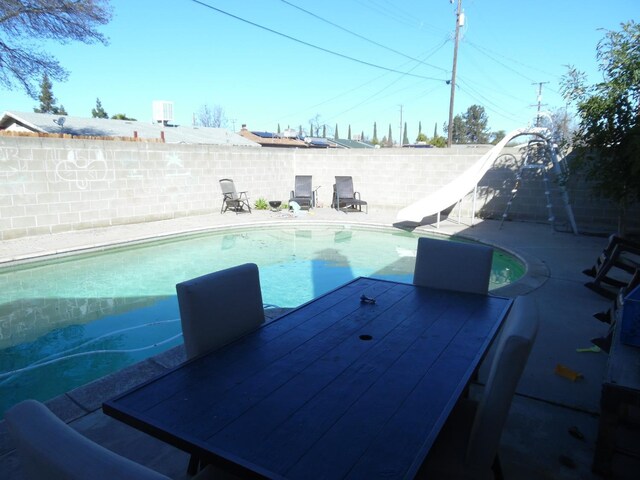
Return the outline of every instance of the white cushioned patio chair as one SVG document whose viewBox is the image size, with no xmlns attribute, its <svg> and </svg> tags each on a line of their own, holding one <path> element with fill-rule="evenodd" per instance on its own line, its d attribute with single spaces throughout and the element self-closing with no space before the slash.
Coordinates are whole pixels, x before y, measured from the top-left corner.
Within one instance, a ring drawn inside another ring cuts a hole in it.
<svg viewBox="0 0 640 480">
<path fill-rule="evenodd" d="M 418 241 L 416 260 L 413 282 L 416 285 L 471 293 L 488 294 L 493 252 L 491 247 L 484 245 L 443 240 L 421 237 Z"/>
<path fill-rule="evenodd" d="M 538 330 L 538 314 L 537 307 L 532 297 L 525 296 L 516 298 L 499 338 L 486 385 L 479 402 L 466 398 L 460 400 L 447 420 L 436 441 L 432 447 L 416 478 L 435 479 L 501 479 L 502 475 L 498 454 L 500 439 L 516 388 L 528 358 Z"/>
<path fill-rule="evenodd" d="M 258 266 L 252 262 L 212 273 L 183 282 L 176 285 L 186 355 L 190 359 L 221 347 L 257 328 L 265 322 Z M 187 470 L 189 474 L 197 473 L 199 466 L 199 459 L 192 455 Z"/>
<path fill-rule="evenodd" d="M 15 444 L 18 456 L 27 478 L 31 480 L 112 480 L 116 479 L 147 480 L 170 480 L 168 477 L 113 452 L 88 439 L 61 420 L 43 404 L 35 400 L 24 400 L 11 408 L 4 414 L 9 433 Z M 199 480 L 219 478 L 209 466 L 192 479 Z"/>
<path fill-rule="evenodd" d="M 265 321 L 258 268 L 256 264 L 248 263 L 215 272 L 176 284 L 184 342 L 187 357 L 192 358 L 223 346 L 259 327 Z"/>
</svg>

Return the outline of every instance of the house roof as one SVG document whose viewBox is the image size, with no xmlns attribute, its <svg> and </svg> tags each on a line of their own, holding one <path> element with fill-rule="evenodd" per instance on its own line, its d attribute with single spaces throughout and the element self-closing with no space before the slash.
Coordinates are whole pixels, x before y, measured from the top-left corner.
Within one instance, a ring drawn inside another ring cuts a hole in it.
<svg viewBox="0 0 640 480">
<path fill-rule="evenodd" d="M 331 141 L 341 147 L 354 149 L 359 148 L 359 149 L 366 148 L 374 148 L 374 146 L 370 144 L 359 141 L 346 139 L 331 139 Z"/>
<path fill-rule="evenodd" d="M 143 139 L 160 139 L 164 133 L 164 142 L 169 143 L 202 144 L 259 147 L 258 143 L 222 128 L 182 126 L 172 126 L 149 122 L 78 117 L 26 112 L 14 112 L 6 111 L 0 119 L 0 130 L 35 132 L 54 134 L 62 133 L 79 136 L 116 137 L 137 137 Z M 62 127 L 56 122 L 61 118 L 65 118 Z"/>
<path fill-rule="evenodd" d="M 302 148 L 307 148 L 308 146 L 304 141 L 297 138 L 289 138 L 268 132 L 260 131 L 249 131 L 244 125 L 239 134 L 240 136 L 257 143 L 264 147 L 286 147 L 291 148 L 295 147 Z"/>
<path fill-rule="evenodd" d="M 313 137 L 307 136 L 304 140 L 306 144 L 310 147 L 317 148 L 325 148 L 336 147 L 333 143 L 327 139 L 322 137 Z"/>
</svg>

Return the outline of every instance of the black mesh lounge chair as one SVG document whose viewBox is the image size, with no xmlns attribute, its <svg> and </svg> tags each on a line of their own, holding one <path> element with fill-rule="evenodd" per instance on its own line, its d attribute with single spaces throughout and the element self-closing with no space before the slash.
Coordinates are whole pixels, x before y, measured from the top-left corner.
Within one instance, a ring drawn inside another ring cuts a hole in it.
<svg viewBox="0 0 640 480">
<path fill-rule="evenodd" d="M 315 207 L 315 193 L 312 189 L 312 175 L 295 175 L 295 189 L 291 191 L 289 202 L 294 201 L 302 207 L 307 206 L 311 208 Z"/>
<path fill-rule="evenodd" d="M 626 296 L 633 291 L 636 287 L 640 286 L 640 269 L 637 269 L 635 272 L 628 285 L 620 288 L 615 298 L 611 307 L 605 312 L 599 312 L 593 315 L 597 319 L 605 323 L 609 323 L 610 327 L 607 333 L 602 337 L 595 338 L 590 341 L 592 343 L 600 348 L 607 353 L 609 353 L 611 346 L 615 327 L 615 323 L 620 317 L 624 302 Z"/>
<path fill-rule="evenodd" d="M 359 192 L 354 191 L 352 176 L 336 176 L 335 179 L 332 207 L 338 209 L 345 207 L 351 207 L 360 211 L 362 211 L 362 206 L 366 206 L 366 213 L 368 213 L 368 205 L 366 201 L 361 200 Z"/>
<path fill-rule="evenodd" d="M 229 209 L 234 210 L 236 214 L 244 210 L 245 206 L 251 214 L 251 210 L 248 197 L 246 191 L 238 192 L 236 190 L 233 180 L 229 179 L 220 179 L 220 185 L 222 190 L 223 198 L 221 213 L 225 212 Z"/>
</svg>

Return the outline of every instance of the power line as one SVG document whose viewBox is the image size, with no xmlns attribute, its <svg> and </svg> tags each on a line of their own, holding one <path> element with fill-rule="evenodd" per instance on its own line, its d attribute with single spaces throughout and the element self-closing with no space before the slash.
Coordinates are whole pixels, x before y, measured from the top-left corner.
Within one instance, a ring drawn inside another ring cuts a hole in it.
<svg viewBox="0 0 640 480">
<path fill-rule="evenodd" d="M 388 19 L 394 20 L 398 23 L 413 27 L 415 27 L 415 23 L 413 21 L 409 21 L 405 20 L 398 16 L 395 11 L 390 11 L 384 7 L 377 4 L 369 2 L 369 4 L 364 3 L 360 0 L 355 1 L 365 8 L 383 16 Z"/>
<path fill-rule="evenodd" d="M 502 57 L 504 59 L 532 70 L 535 70 L 548 76 L 553 76 L 557 78 L 557 75 L 555 75 L 535 67 L 528 65 L 524 63 L 501 54 L 497 52 L 492 51 L 485 47 L 475 43 L 467 39 L 466 43 L 475 48 L 489 58 L 498 63 L 506 68 L 511 70 L 519 74 L 528 80 L 533 81 L 532 79 L 525 76 L 516 70 L 512 69 L 508 66 L 489 55 L 489 51 L 493 55 Z"/>
<path fill-rule="evenodd" d="M 404 78 L 402 76 L 393 80 L 393 81 L 374 93 L 369 96 L 355 105 L 345 110 L 334 116 L 330 117 L 330 119 L 343 115 L 354 109 L 363 105 L 379 95 L 386 90 Z M 438 47 L 426 57 L 433 55 L 437 50 L 447 43 L 447 39 L 440 47 Z M 414 69 L 418 67 L 418 65 L 414 65 L 409 71 L 410 72 Z"/>
<path fill-rule="evenodd" d="M 503 79 L 499 76 L 496 77 L 495 72 L 492 71 L 488 73 L 484 70 L 487 65 L 486 62 L 478 61 L 476 57 L 467 53 L 464 56 L 466 62 L 471 64 L 478 75 L 477 76 L 484 79 L 491 79 L 491 85 L 484 84 L 476 80 L 473 81 L 473 85 L 477 88 L 480 88 L 484 91 L 489 91 L 518 101 L 522 101 L 522 97 L 517 97 L 509 93 L 509 88 L 508 88 L 499 82 Z M 521 83 L 511 83 L 510 88 L 514 85 L 520 86 Z M 469 83 L 468 79 L 464 79 Z M 493 68 L 490 65 L 489 68 Z"/>
<path fill-rule="evenodd" d="M 519 71 L 509 66 L 497 59 L 493 57 L 486 52 L 480 47 L 476 45 L 471 42 L 467 42 L 467 44 L 474 48 L 479 52 L 488 58 L 514 73 L 530 82 L 534 79 L 523 74 Z"/>
<path fill-rule="evenodd" d="M 331 102 L 337 99 L 360 89 L 384 77 L 389 73 L 384 73 L 357 86 L 321 102 L 289 114 L 283 116 L 284 119 L 307 110 L 313 109 Z M 327 121 L 340 116 L 353 110 L 358 107 L 367 103 L 404 78 L 400 76 L 388 84 L 355 105 L 344 110 L 337 114 L 332 115 L 327 118 Z M 429 58 L 446 45 L 450 41 L 447 37 L 442 43 L 423 55 L 423 58 Z M 409 71 L 409 72 L 416 68 L 419 65 L 414 65 Z"/>
<path fill-rule="evenodd" d="M 493 106 L 495 108 L 491 109 L 491 110 L 504 118 L 508 119 L 512 121 L 517 121 L 517 118 L 510 113 L 505 110 L 497 104 L 486 97 L 466 82 L 460 79 L 462 84 L 466 85 L 458 85 L 458 88 L 464 92 L 465 88 L 472 92 L 483 100 L 488 104 Z M 502 113 L 497 110 L 502 110 Z M 470 97 L 474 98 L 471 94 Z M 490 109 L 488 106 L 485 108 Z"/>
<path fill-rule="evenodd" d="M 264 26 L 248 20 L 232 14 L 198 0 L 191 0 L 195 3 L 212 10 L 235 19 L 242 22 L 269 32 L 285 38 L 295 42 L 330 54 L 345 59 L 371 67 L 391 72 L 423 79 L 428 80 L 447 82 L 448 80 L 408 73 L 397 70 L 387 67 L 375 64 L 327 49 L 296 38 L 291 36 Z"/>
<path fill-rule="evenodd" d="M 391 11 L 403 17 L 409 21 L 415 21 L 416 15 L 403 9 L 402 6 L 388 0 L 383 0 L 383 3 L 385 3 L 393 10 Z"/>
<path fill-rule="evenodd" d="M 343 31 L 372 44 L 397 54 L 405 58 L 418 62 L 422 64 L 442 71 L 448 74 L 448 70 L 425 62 L 417 58 L 405 54 L 399 51 L 370 39 L 348 29 L 339 25 L 303 8 L 293 4 L 286 0 L 281 0 L 281 2 L 305 13 L 319 20 Z"/>
</svg>

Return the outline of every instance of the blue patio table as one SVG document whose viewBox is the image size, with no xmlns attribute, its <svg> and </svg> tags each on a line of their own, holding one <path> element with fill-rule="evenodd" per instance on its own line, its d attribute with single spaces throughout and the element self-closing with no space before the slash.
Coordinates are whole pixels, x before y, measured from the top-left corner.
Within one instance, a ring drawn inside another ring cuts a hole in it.
<svg viewBox="0 0 640 480">
<path fill-rule="evenodd" d="M 511 306 L 511 299 L 426 288 L 403 283 L 360 277 L 295 309 L 280 318 L 222 348 L 182 364 L 171 371 L 103 404 L 104 413 L 244 478 L 409 479 L 415 475 L 451 411 L 489 347 Z"/>
</svg>

